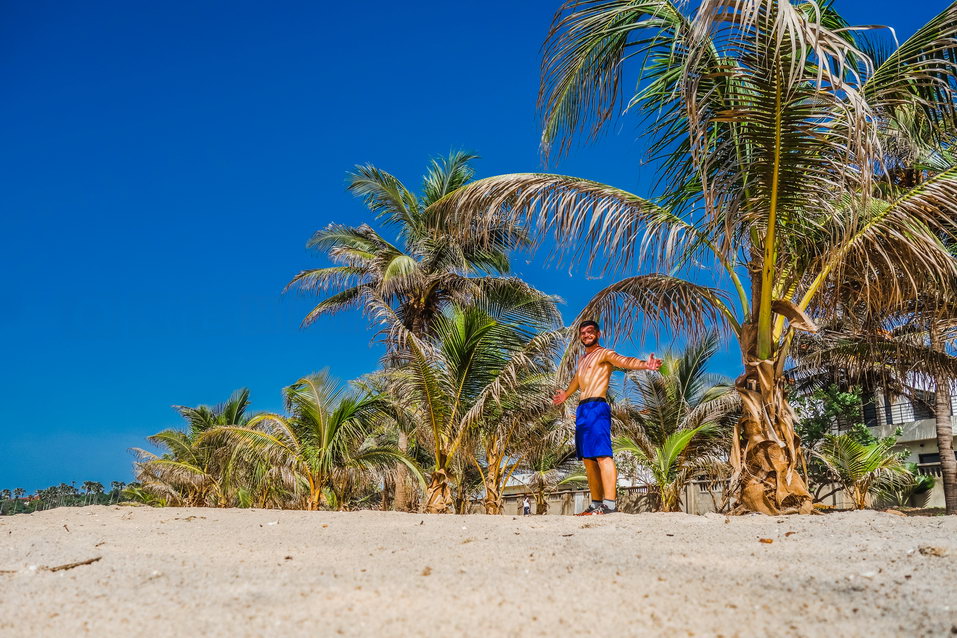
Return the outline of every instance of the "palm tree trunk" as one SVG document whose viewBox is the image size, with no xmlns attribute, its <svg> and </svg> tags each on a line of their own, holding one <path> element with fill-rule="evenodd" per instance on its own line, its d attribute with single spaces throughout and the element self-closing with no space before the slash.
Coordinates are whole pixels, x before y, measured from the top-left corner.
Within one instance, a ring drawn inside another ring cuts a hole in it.
<svg viewBox="0 0 957 638">
<path fill-rule="evenodd" d="M 444 468 L 433 470 L 430 484 L 427 490 L 425 509 L 425 513 L 448 513 L 449 507 L 453 501 L 448 471 Z"/>
<path fill-rule="evenodd" d="M 780 361 L 758 359 L 755 344 L 755 326 L 751 324 L 743 326 L 741 343 L 746 372 L 734 383 L 742 401 L 742 414 L 735 428 L 730 459 L 733 470 L 732 482 L 738 503 L 736 510 L 758 512 L 773 515 L 792 513 L 810 513 L 813 508 L 813 500 L 799 471 L 803 461 L 799 438 L 794 431 L 795 416 L 785 396 L 783 380 L 783 355 L 779 354 Z"/>
<path fill-rule="evenodd" d="M 945 512 L 950 515 L 957 514 L 957 458 L 954 453 L 953 446 L 953 431 L 951 409 L 950 385 L 948 380 L 939 376 L 935 380 L 936 389 L 935 396 L 935 424 L 945 502 Z M 944 352 L 937 326 L 932 324 L 930 328 L 931 346 L 936 352 Z"/>
<path fill-rule="evenodd" d="M 495 475 L 500 473 L 495 471 L 490 467 L 485 480 L 485 496 L 484 501 L 485 513 L 491 515 L 501 515 L 503 512 L 503 503 L 501 486 L 499 485 L 501 477 Z"/>
<path fill-rule="evenodd" d="M 395 511 L 410 511 L 410 503 L 411 497 L 409 487 L 409 469 L 401 463 L 396 467 L 395 478 L 393 505 Z M 408 451 L 409 443 L 408 434 L 400 430 L 398 437 L 398 449 L 405 455 Z"/>
</svg>

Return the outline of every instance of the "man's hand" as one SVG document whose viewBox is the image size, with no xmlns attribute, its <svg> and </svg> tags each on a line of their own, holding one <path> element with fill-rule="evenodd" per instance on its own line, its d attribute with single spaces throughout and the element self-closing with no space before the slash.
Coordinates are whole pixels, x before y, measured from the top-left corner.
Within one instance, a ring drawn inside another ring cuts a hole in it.
<svg viewBox="0 0 957 638">
<path fill-rule="evenodd" d="M 552 401 L 554 405 L 559 405 L 563 403 L 567 398 L 567 393 L 564 391 L 560 391 L 556 394 L 555 394 Z"/>
<path fill-rule="evenodd" d="M 651 353 L 646 363 L 646 369 L 650 371 L 657 371 L 662 365 L 663 361 L 655 357 L 654 353 Z"/>
</svg>

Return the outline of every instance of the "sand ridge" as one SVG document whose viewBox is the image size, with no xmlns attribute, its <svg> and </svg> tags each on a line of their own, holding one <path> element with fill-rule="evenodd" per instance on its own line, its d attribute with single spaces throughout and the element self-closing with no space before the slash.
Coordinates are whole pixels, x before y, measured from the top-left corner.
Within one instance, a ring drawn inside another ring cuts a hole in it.
<svg viewBox="0 0 957 638">
<path fill-rule="evenodd" d="M 957 517 L 901 517 L 879 512 L 852 512 L 809 517 L 788 517 L 652 514 L 593 517 L 432 516 L 384 512 L 315 512 L 94 506 L 0 518 L 0 636 L 299 636 L 376 635 L 563 636 L 567 635 L 682 636 L 943 636 L 957 631 Z"/>
</svg>

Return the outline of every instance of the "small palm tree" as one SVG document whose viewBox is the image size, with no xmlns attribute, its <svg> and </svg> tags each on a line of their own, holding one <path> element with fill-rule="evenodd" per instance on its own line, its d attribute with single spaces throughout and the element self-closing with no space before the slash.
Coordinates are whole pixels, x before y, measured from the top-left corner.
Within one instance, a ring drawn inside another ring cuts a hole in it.
<svg viewBox="0 0 957 638">
<path fill-rule="evenodd" d="M 658 373 L 629 374 L 633 387 L 629 393 L 628 386 L 615 407 L 615 414 L 622 423 L 623 434 L 615 439 L 616 451 L 630 453 L 636 463 L 650 473 L 658 506 L 662 512 L 679 511 L 681 503 L 680 495 L 690 480 L 702 472 L 713 471 L 722 463 L 720 459 L 724 439 L 716 435 L 728 433 L 728 417 L 733 415 L 738 405 L 737 397 L 724 379 L 707 373 L 706 365 L 718 348 L 718 337 L 712 333 L 676 357 L 666 355 Z"/>
<path fill-rule="evenodd" d="M 482 299 L 466 308 L 453 306 L 435 320 L 433 337 L 423 340 L 400 327 L 399 335 L 408 354 L 407 363 L 393 371 L 394 392 L 418 406 L 421 440 L 431 446 L 433 465 L 425 506 L 427 513 L 447 512 L 453 501 L 452 488 L 455 465 L 465 463 L 479 430 L 485 434 L 483 454 L 489 458 L 482 473 L 487 493 L 494 502 L 503 479 L 511 470 L 506 467 L 507 441 L 522 420 L 512 420 L 521 406 L 534 402 L 544 404 L 547 394 L 536 380 L 550 368 L 562 335 L 558 330 L 540 331 L 546 325 L 558 325 L 559 317 L 552 301 L 530 300 L 521 293 L 508 298 Z"/>
<path fill-rule="evenodd" d="M 536 505 L 536 514 L 548 514 L 548 495 L 558 488 L 563 478 L 571 474 L 576 452 L 574 445 L 570 442 L 572 431 L 563 420 L 552 418 L 546 418 L 539 422 L 544 427 L 534 428 L 529 432 L 524 441 L 525 453 L 521 467 L 528 475 L 527 484 L 533 495 Z"/>
<path fill-rule="evenodd" d="M 826 435 L 817 455 L 830 470 L 834 479 L 842 485 L 850 497 L 856 509 L 866 508 L 870 495 L 876 491 L 901 489 L 913 482 L 913 476 L 899 454 L 890 450 L 896 442 L 893 438 L 885 438 L 869 444 L 863 443 L 848 434 Z"/>
<path fill-rule="evenodd" d="M 203 440 L 228 442 L 243 460 L 261 468 L 261 482 L 255 489 L 264 498 L 273 491 L 288 492 L 310 511 L 327 505 L 345 509 L 358 484 L 374 472 L 388 470 L 401 463 L 422 481 L 419 467 L 395 447 L 377 444 L 368 437 L 381 408 L 374 396 L 354 394 L 326 373 L 322 372 L 301 379 L 284 390 L 287 415 L 264 413 L 252 418 L 247 426 L 218 426 L 203 434 Z"/>
<path fill-rule="evenodd" d="M 111 481 L 110 502 L 111 504 L 119 500 L 120 495 L 122 491 L 125 487 L 125 483 L 120 481 Z"/>
<path fill-rule="evenodd" d="M 694 428 L 682 428 L 668 435 L 660 446 L 646 439 L 637 439 L 626 436 L 616 437 L 616 451 L 631 453 L 638 464 L 650 472 L 654 483 L 653 489 L 657 497 L 658 511 L 669 512 L 680 511 L 682 492 L 694 475 L 706 467 L 696 455 L 690 453 L 689 446 L 697 435 L 705 436 L 714 432 L 715 428 L 714 424 L 705 424 Z"/>
<path fill-rule="evenodd" d="M 248 422 L 249 390 L 241 389 L 233 394 L 225 403 L 215 407 L 202 405 L 197 407 L 173 406 L 187 422 L 186 430 L 168 429 L 149 437 L 149 441 L 167 450 L 162 456 L 140 449 L 135 449 L 140 458 L 136 465 L 137 479 L 143 490 L 153 491 L 154 495 L 174 505 L 195 506 L 226 506 L 231 496 L 228 450 L 202 438 L 211 429 L 225 425 L 243 425 Z"/>
</svg>

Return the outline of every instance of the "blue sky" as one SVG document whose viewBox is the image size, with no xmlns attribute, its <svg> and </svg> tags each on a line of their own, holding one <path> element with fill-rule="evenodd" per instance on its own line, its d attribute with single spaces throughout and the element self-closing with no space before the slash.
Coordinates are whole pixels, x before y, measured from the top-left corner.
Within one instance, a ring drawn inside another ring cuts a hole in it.
<svg viewBox="0 0 957 638">
<path fill-rule="evenodd" d="M 311 300 L 279 292 L 298 270 L 322 263 L 303 247 L 312 232 L 332 221 L 354 224 L 369 220 L 364 207 L 344 191 L 344 173 L 357 163 L 372 162 L 416 186 L 428 158 L 458 148 L 477 151 L 480 176 L 541 169 L 535 98 L 541 42 L 557 3 L 496 1 L 391 3 L 245 2 L 138 3 L 97 1 L 70 3 L 30 0 L 0 5 L 0 74 L 6 92 L 0 104 L 0 204 L 3 364 L 0 368 L 0 398 L 6 411 L 0 429 L 0 487 L 33 489 L 69 480 L 131 480 L 131 447 L 145 445 L 144 436 L 179 423 L 171 404 L 219 403 L 238 387 L 251 388 L 254 410 L 279 410 L 281 387 L 324 367 L 345 380 L 375 368 L 379 353 L 360 314 L 324 319 L 306 331 L 297 327 Z M 641 131 L 627 117 L 597 144 L 579 147 L 557 167 L 561 172 L 601 180 L 639 193 L 648 192 L 656 178 L 641 162 Z M 943 2 L 912 2 L 905 13 L 898 2 L 843 0 L 837 6 L 854 23 L 891 24 L 902 39 L 947 5 Z M 567 299 L 567 319 L 604 283 L 519 258 L 514 267 L 534 284 Z M 735 373 L 735 357 L 723 354 L 716 370 Z M 632 350 L 665 349 L 639 340 Z"/>
</svg>

